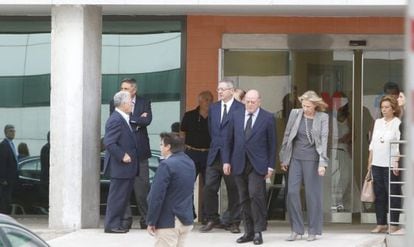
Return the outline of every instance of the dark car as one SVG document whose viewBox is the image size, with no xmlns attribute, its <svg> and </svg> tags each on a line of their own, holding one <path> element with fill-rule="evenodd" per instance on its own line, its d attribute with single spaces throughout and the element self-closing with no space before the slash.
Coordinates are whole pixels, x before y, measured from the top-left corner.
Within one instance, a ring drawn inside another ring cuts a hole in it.
<svg viewBox="0 0 414 247">
<path fill-rule="evenodd" d="M 39 156 L 32 156 L 19 161 L 18 166 L 18 171 L 19 177 L 13 195 L 12 214 L 48 214 L 49 184 L 41 181 L 41 165 Z M 109 178 L 105 177 L 102 171 L 104 155 L 101 155 L 101 166 L 100 189 L 100 209 L 101 213 L 105 212 L 107 196 L 109 189 L 109 185 L 110 181 Z M 151 184 L 159 163 L 160 155 L 159 151 L 152 150 L 152 156 L 149 160 L 149 178 Z M 131 200 L 131 205 L 133 209 L 136 204 L 133 198 Z"/>
<path fill-rule="evenodd" d="M 12 218 L 4 214 L 0 214 L 0 246 L 19 246 L 42 247 L 50 247 L 47 243 L 35 234 Z"/>
</svg>

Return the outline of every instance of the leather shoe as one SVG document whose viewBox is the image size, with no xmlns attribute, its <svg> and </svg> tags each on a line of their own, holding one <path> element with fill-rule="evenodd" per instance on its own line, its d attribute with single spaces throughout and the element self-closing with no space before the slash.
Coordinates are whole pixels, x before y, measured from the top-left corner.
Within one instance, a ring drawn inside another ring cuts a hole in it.
<svg viewBox="0 0 414 247">
<path fill-rule="evenodd" d="M 131 229 L 132 225 L 132 219 L 125 219 L 121 221 L 121 225 L 122 229 L 126 229 L 127 230 Z"/>
<path fill-rule="evenodd" d="M 200 228 L 200 232 L 208 232 L 212 230 L 216 225 L 219 225 L 216 222 L 212 221 L 208 221 L 206 225 L 205 225 Z"/>
<path fill-rule="evenodd" d="M 255 245 L 259 245 L 263 244 L 262 234 L 259 232 L 254 234 L 253 242 Z"/>
<path fill-rule="evenodd" d="M 239 233 L 241 232 L 238 224 L 234 223 L 232 224 L 231 224 L 225 227 L 225 230 L 227 230 L 231 232 L 232 233 Z"/>
<path fill-rule="evenodd" d="M 253 241 L 254 236 L 251 234 L 246 234 L 246 232 L 243 236 L 239 237 L 236 241 L 238 243 L 244 243 L 248 242 Z"/>
<path fill-rule="evenodd" d="M 115 228 L 113 229 L 105 229 L 104 232 L 107 233 L 127 233 L 128 231 L 127 229 Z"/>
<path fill-rule="evenodd" d="M 140 221 L 140 229 L 147 229 L 147 224 L 144 222 Z"/>
</svg>

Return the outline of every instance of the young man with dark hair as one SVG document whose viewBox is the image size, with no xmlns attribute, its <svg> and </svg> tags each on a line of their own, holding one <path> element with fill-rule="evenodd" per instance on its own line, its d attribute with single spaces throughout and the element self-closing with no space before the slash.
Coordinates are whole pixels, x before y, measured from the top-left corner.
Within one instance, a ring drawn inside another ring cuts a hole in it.
<svg viewBox="0 0 414 247">
<path fill-rule="evenodd" d="M 147 231 L 156 238 L 155 246 L 159 247 L 164 246 L 184 246 L 184 242 L 186 237 L 193 227 L 193 221 L 192 202 L 194 187 L 195 172 L 194 163 L 184 152 L 185 147 L 183 139 L 176 133 L 160 133 L 161 140 L 160 147 L 161 154 L 164 158 L 160 163 L 155 176 L 148 196 Z"/>
</svg>

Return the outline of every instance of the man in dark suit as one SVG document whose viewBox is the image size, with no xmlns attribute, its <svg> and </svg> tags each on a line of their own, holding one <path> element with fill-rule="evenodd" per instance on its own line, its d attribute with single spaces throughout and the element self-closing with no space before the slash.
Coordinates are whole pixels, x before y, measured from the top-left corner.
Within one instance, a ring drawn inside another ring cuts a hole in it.
<svg viewBox="0 0 414 247">
<path fill-rule="evenodd" d="M 195 166 L 193 161 L 183 152 L 185 149 L 184 140 L 180 137 L 178 133 L 162 133 L 160 147 L 161 154 L 164 158 L 159 165 L 148 197 L 148 202 L 149 208 L 147 216 L 148 232 L 152 235 L 156 235 L 156 241 L 155 246 L 184 246 L 184 240 L 192 228 L 193 222 L 192 200 L 193 196 L 195 175 Z"/>
<path fill-rule="evenodd" d="M 151 102 L 148 100 L 137 95 L 137 84 L 135 79 L 131 78 L 126 78 L 121 81 L 121 91 L 126 91 L 130 93 L 133 104 L 132 112 L 130 115 L 130 124 L 135 133 L 138 149 L 140 174 L 135 179 L 133 192 L 137 203 L 138 210 L 140 214 L 140 225 L 141 229 L 146 229 L 145 219 L 148 208 L 147 203 L 147 197 L 149 189 L 149 164 L 148 160 L 151 156 L 149 140 L 147 128 L 152 122 L 152 117 Z M 123 224 L 126 228 L 130 228 L 132 224 L 132 216 L 129 204 L 128 204 Z M 110 104 L 110 112 L 112 115 L 113 109 L 113 104 Z"/>
<path fill-rule="evenodd" d="M 204 203 L 207 220 L 207 224 L 200 228 L 200 232 L 208 232 L 215 226 L 220 225 L 220 221 L 218 211 L 218 193 L 220 186 L 222 176 L 227 186 L 228 204 L 229 218 L 227 223 L 231 226 L 227 228 L 233 233 L 239 233 L 240 213 L 240 207 L 237 189 L 233 176 L 223 176 L 223 164 L 222 162 L 223 150 L 228 134 L 228 125 L 232 117 L 233 112 L 243 108 L 243 104 L 233 99 L 234 87 L 233 81 L 219 81 L 217 90 L 219 101 L 210 106 L 208 114 L 208 125 L 211 141 L 207 160 L 206 179 L 204 189 Z"/>
<path fill-rule="evenodd" d="M 0 143 L 0 213 L 9 214 L 10 212 L 10 206 L 13 189 L 18 177 L 17 170 L 17 154 L 15 146 L 13 142 L 15 135 L 15 129 L 13 125 L 7 124 L 4 128 L 5 139 Z"/>
<path fill-rule="evenodd" d="M 255 90 L 251 90 L 246 93 L 245 99 L 246 109 L 234 112 L 233 117 L 229 125 L 229 136 L 228 141 L 225 147 L 223 158 L 224 163 L 223 168 L 224 174 L 228 175 L 233 174 L 238 189 L 242 210 L 245 232 L 243 236 L 237 239 L 237 243 L 241 243 L 253 241 L 255 245 L 263 244 L 262 233 L 266 228 L 265 180 L 271 177 L 276 160 L 276 137 L 275 120 L 272 114 L 260 108 L 261 101 L 259 92 Z"/>
<path fill-rule="evenodd" d="M 134 179 L 139 172 L 137 146 L 134 133 L 129 123 L 129 115 L 132 109 L 132 105 L 130 93 L 122 91 L 115 94 L 114 99 L 115 110 L 106 122 L 105 131 L 104 143 L 106 150 L 104 164 L 104 173 L 110 177 L 110 186 L 108 195 L 105 222 L 105 233 L 125 233 L 129 230 L 122 227 L 122 221 L 133 187 Z"/>
</svg>

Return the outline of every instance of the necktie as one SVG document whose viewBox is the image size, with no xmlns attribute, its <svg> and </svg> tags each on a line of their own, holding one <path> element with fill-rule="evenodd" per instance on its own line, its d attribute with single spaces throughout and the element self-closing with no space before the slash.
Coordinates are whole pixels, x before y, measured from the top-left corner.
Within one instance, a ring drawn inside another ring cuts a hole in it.
<svg viewBox="0 0 414 247">
<path fill-rule="evenodd" d="M 226 119 L 228 114 L 227 113 L 226 103 L 225 105 L 224 103 L 223 108 L 224 106 L 223 114 L 221 122 L 223 123 L 225 119 Z"/>
<path fill-rule="evenodd" d="M 252 118 L 253 114 L 251 113 L 247 114 L 249 115 L 249 117 L 246 124 L 245 131 L 244 130 L 245 134 L 245 137 L 248 138 L 251 133 L 252 125 Z"/>
</svg>

